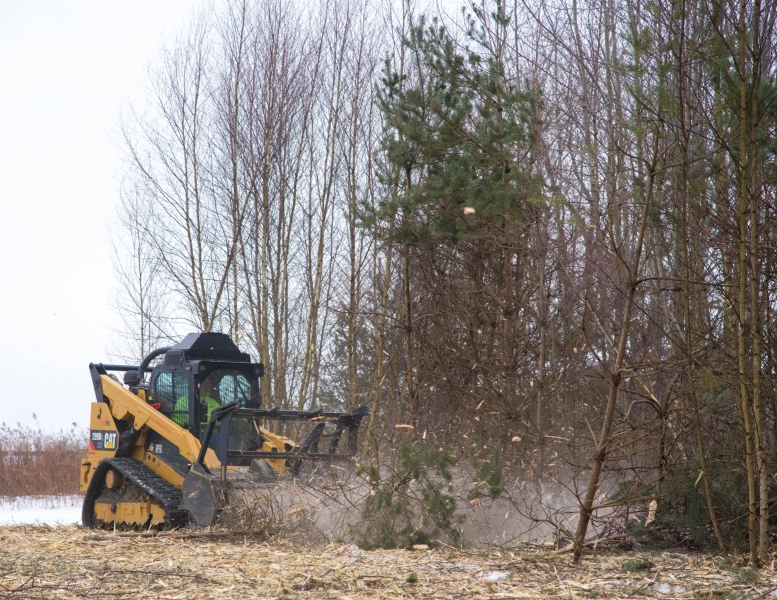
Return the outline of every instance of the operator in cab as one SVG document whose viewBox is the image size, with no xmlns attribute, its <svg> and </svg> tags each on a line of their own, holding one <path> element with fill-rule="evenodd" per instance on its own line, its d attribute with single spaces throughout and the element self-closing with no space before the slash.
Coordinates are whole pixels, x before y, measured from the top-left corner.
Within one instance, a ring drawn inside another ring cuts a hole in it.
<svg viewBox="0 0 777 600">
<path fill-rule="evenodd" d="M 212 411 L 220 407 L 220 403 L 211 396 L 216 394 L 213 388 L 213 379 L 209 377 L 200 384 L 200 402 L 207 404 L 207 412 L 202 419 L 202 424 L 207 424 L 210 420 Z M 185 427 L 188 421 L 189 405 L 188 394 L 183 394 L 177 401 L 174 408 L 172 419 L 176 424 Z"/>
</svg>

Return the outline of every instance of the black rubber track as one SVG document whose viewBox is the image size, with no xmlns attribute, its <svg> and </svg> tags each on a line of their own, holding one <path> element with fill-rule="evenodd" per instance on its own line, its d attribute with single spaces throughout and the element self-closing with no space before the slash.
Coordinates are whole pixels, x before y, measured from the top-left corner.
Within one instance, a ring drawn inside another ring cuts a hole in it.
<svg viewBox="0 0 777 600">
<path fill-rule="evenodd" d="M 100 489 L 107 471 L 112 468 L 119 472 L 149 495 L 159 501 L 165 510 L 165 523 L 167 527 L 176 527 L 186 523 L 187 513 L 178 509 L 182 499 L 182 492 L 174 486 L 155 473 L 148 467 L 138 460 L 130 458 L 111 458 L 102 460 L 96 467 L 85 495 L 82 513 L 82 522 L 84 526 L 91 528 L 95 527 L 93 520 L 93 508 L 96 496 Z"/>
</svg>

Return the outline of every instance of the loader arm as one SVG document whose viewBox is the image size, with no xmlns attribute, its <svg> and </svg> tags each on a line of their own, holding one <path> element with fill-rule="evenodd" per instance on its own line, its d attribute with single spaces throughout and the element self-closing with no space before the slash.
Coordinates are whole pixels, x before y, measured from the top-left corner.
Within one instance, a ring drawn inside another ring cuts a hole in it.
<svg viewBox="0 0 777 600">
<path fill-rule="evenodd" d="M 145 427 L 158 433 L 163 437 L 178 447 L 180 454 L 192 463 L 196 461 L 200 453 L 200 441 L 187 430 L 177 424 L 107 375 L 99 375 L 102 393 L 108 401 L 113 417 L 119 420 L 133 420 L 133 428 L 138 431 Z M 205 456 L 205 464 L 211 468 L 218 468 L 220 464 L 214 452 L 209 449 Z"/>
</svg>

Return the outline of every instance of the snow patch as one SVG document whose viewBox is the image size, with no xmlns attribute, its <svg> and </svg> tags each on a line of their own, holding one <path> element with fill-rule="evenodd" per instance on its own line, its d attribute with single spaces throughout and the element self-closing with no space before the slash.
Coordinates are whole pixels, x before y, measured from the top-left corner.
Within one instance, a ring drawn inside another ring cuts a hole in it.
<svg viewBox="0 0 777 600">
<path fill-rule="evenodd" d="M 81 512 L 83 497 L 77 496 L 27 496 L 0 500 L 0 526 L 29 524 L 27 525 L 46 525 L 53 526 L 77 524 L 81 522 Z"/>
</svg>

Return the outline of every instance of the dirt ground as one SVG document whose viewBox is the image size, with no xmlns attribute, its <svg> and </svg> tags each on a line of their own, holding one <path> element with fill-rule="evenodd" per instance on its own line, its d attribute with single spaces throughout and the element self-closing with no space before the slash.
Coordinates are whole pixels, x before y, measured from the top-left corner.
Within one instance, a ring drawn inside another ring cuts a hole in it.
<svg viewBox="0 0 777 600">
<path fill-rule="evenodd" d="M 129 534 L 98 533 L 78 527 L 17 526 L 0 528 L 0 598 L 235 598 L 328 599 L 393 598 L 457 598 L 498 599 L 547 598 L 762 598 L 777 597 L 777 574 L 773 567 L 757 571 L 729 565 L 719 558 L 700 554 L 599 551 L 586 557 L 579 566 L 572 566 L 570 555 L 541 548 L 526 547 L 490 551 L 462 551 L 445 547 L 428 550 L 363 551 L 354 546 L 335 544 L 325 547 L 295 547 L 286 542 L 260 542 L 215 534 L 168 533 L 152 537 Z"/>
</svg>

